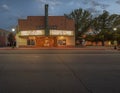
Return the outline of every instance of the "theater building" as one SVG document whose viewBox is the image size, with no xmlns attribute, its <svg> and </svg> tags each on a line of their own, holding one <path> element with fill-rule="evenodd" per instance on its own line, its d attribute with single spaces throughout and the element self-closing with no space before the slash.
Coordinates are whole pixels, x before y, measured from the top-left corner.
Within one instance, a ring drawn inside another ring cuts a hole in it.
<svg viewBox="0 0 120 93">
<path fill-rule="evenodd" d="M 17 47 L 62 47 L 71 46 L 75 46 L 75 31 L 74 20 L 68 18 L 64 16 L 48 16 L 48 5 L 45 5 L 45 16 L 29 16 L 25 19 L 19 19 L 18 21 L 17 32 L 16 37 Z"/>
</svg>

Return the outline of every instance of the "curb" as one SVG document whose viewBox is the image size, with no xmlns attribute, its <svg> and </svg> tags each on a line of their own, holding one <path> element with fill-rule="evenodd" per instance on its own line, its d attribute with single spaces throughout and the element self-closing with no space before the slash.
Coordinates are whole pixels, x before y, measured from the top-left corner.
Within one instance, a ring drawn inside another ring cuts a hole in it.
<svg viewBox="0 0 120 93">
<path fill-rule="evenodd" d="M 80 48 L 76 47 L 78 48 L 0 48 L 0 50 L 115 50 L 111 48 L 93 48 L 95 47 L 91 48 L 86 47 Z"/>
</svg>

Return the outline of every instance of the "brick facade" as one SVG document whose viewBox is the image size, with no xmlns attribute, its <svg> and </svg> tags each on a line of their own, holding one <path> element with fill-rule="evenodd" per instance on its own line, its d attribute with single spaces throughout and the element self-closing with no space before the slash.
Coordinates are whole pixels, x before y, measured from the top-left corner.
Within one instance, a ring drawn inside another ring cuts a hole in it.
<svg viewBox="0 0 120 93">
<path fill-rule="evenodd" d="M 24 30 L 33 30 L 44 29 L 45 27 L 45 17 L 43 16 L 28 16 L 27 19 L 19 19 L 18 22 L 19 27 L 19 31 Z M 49 28 L 51 29 L 64 30 L 71 30 L 75 31 L 74 21 L 71 19 L 66 18 L 68 17 L 62 16 L 49 16 L 48 19 Z"/>
</svg>

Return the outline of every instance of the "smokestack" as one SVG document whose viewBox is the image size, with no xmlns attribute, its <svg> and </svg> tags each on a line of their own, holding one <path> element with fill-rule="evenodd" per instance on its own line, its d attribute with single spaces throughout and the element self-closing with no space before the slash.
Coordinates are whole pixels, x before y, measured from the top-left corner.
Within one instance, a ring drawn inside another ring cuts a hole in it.
<svg viewBox="0 0 120 93">
<path fill-rule="evenodd" d="M 45 4 L 45 35 L 48 36 L 49 35 L 49 31 L 48 20 L 48 4 Z"/>
</svg>

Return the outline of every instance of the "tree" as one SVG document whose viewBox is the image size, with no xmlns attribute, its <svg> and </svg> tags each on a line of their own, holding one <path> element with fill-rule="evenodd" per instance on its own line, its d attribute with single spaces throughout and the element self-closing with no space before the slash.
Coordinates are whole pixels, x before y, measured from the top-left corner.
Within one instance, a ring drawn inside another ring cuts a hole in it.
<svg viewBox="0 0 120 93">
<path fill-rule="evenodd" d="M 65 17 L 66 15 L 69 19 L 70 18 L 74 19 L 75 23 L 75 39 L 76 41 L 80 39 L 78 38 L 83 36 L 82 35 L 86 33 L 89 29 L 92 29 L 93 33 L 94 36 L 92 37 L 93 36 L 89 36 L 85 35 L 87 36 L 86 39 L 88 38 L 90 41 L 90 38 L 93 42 L 93 40 L 97 43 L 99 41 L 101 41 L 103 46 L 104 46 L 104 41 L 108 40 L 112 40 L 116 38 L 118 39 L 116 40 L 119 40 L 120 34 L 120 29 L 115 32 L 114 33 L 113 28 L 118 27 L 117 29 L 120 28 L 120 15 L 116 14 L 112 14 L 110 15 L 108 11 L 104 10 L 103 13 L 93 18 L 92 19 L 92 15 L 89 11 L 81 9 L 80 7 L 79 9 L 77 9 L 73 11 L 69 14 L 65 14 Z"/>
<path fill-rule="evenodd" d="M 15 35 L 11 32 L 9 33 L 7 38 L 10 45 L 10 46 L 14 47 L 15 45 Z"/>
<path fill-rule="evenodd" d="M 79 40 L 77 39 L 82 36 L 89 28 L 91 24 L 91 19 L 92 17 L 90 12 L 86 10 L 84 10 L 80 8 L 78 9 L 77 9 L 73 11 L 69 14 L 65 14 L 65 17 L 66 15 L 69 19 L 70 18 L 74 19 L 75 23 L 75 40 Z"/>
<path fill-rule="evenodd" d="M 119 23 L 118 21 L 116 25 L 116 20 L 117 22 L 118 18 L 120 19 L 118 15 L 116 14 L 114 14 L 110 15 L 109 12 L 104 10 L 102 14 L 95 18 L 94 18 L 92 23 L 94 24 L 92 24 L 95 30 L 96 31 L 97 31 L 99 35 L 98 36 L 100 41 L 102 41 L 102 45 L 104 46 L 104 41 L 106 40 L 110 40 L 111 39 L 111 35 L 113 30 L 113 26 L 114 27 Z"/>
</svg>

